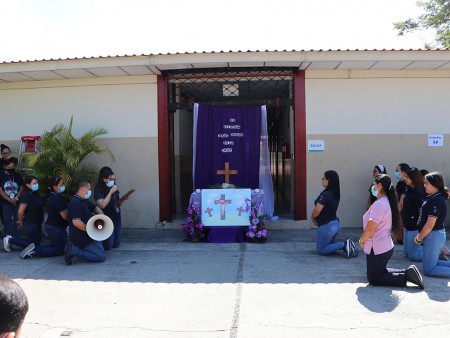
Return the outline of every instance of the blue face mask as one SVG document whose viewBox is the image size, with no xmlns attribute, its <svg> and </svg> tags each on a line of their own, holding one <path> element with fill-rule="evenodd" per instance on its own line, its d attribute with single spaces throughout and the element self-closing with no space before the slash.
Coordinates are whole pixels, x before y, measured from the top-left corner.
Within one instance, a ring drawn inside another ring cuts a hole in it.
<svg viewBox="0 0 450 338">
<path fill-rule="evenodd" d="M 395 179 L 400 180 L 401 179 L 400 172 L 396 171 L 395 170 L 394 175 Z"/>
<path fill-rule="evenodd" d="M 111 180 L 107 182 L 106 185 L 109 189 L 110 188 L 114 186 L 115 180 Z"/>
<path fill-rule="evenodd" d="M 375 197 L 377 197 L 377 192 L 373 185 L 372 184 L 371 191 L 372 195 Z"/>
<path fill-rule="evenodd" d="M 31 189 L 33 192 L 38 191 L 39 187 L 39 184 L 37 183 L 31 186 L 33 187 Z"/>
<path fill-rule="evenodd" d="M 91 195 L 91 194 L 92 193 L 90 189 L 86 195 L 85 194 L 85 199 L 89 199 Z"/>
<path fill-rule="evenodd" d="M 61 193 L 63 193 L 65 190 L 65 186 L 61 186 L 63 187 L 60 187 L 58 192 Z"/>
</svg>

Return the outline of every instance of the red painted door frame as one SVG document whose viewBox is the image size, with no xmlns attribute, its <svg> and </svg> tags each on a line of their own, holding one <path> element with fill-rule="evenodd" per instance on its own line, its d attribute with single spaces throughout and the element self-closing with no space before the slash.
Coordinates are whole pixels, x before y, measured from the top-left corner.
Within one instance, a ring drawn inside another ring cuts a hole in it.
<svg viewBox="0 0 450 338">
<path fill-rule="evenodd" d="M 306 220 L 306 188 L 306 127 L 305 74 L 305 70 L 299 70 L 294 76 L 294 98 L 295 102 L 294 111 L 294 161 L 295 165 L 294 192 L 294 214 L 295 220 Z M 171 200 L 172 184 L 171 180 L 172 164 L 170 145 L 169 115 L 168 108 L 168 80 L 161 75 L 157 76 L 158 138 L 158 157 L 159 179 L 159 217 L 160 221 L 170 221 L 172 218 L 172 209 Z"/>
<path fill-rule="evenodd" d="M 306 88 L 305 83 L 305 70 L 300 70 L 295 74 L 294 81 L 294 141 L 294 164 L 295 168 L 294 187 L 294 214 L 295 220 L 307 220 L 306 210 L 307 202 L 307 183 L 306 179 L 307 175 L 306 154 L 306 97 L 305 92 Z"/>
</svg>

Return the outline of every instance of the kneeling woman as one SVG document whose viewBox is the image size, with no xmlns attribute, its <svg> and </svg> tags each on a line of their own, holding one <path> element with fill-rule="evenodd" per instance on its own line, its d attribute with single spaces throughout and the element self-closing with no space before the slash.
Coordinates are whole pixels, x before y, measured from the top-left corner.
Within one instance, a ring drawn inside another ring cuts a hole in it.
<svg viewBox="0 0 450 338">
<path fill-rule="evenodd" d="M 347 258 L 357 256 L 357 250 L 353 242 L 348 238 L 345 243 L 343 242 L 335 242 L 336 238 L 339 233 L 341 227 L 336 214 L 340 199 L 340 187 L 338 174 L 332 170 L 324 172 L 324 176 L 322 179 L 322 185 L 325 189 L 320 194 L 314 203 L 315 207 L 311 216 L 312 221 L 318 226 L 317 232 L 316 243 L 317 250 L 320 255 L 328 255 L 337 251 L 343 250 Z"/>
<path fill-rule="evenodd" d="M 418 228 L 419 232 L 415 239 L 416 244 L 423 244 L 423 256 L 422 258 L 424 274 L 428 276 L 450 278 L 450 261 L 439 260 L 440 253 L 446 241 L 446 235 L 444 226 L 444 222 L 447 214 L 447 202 L 449 198 L 448 190 L 445 185 L 443 176 L 437 172 L 433 172 L 426 175 L 424 184 L 426 193 L 429 195 L 422 206 L 418 223 Z"/>
<path fill-rule="evenodd" d="M 43 212 L 44 200 L 40 197 L 38 192 L 39 188 L 38 180 L 33 176 L 27 176 L 25 180 L 25 191 L 19 200 L 20 205 L 18 211 L 18 222 L 19 228 L 23 228 L 26 236 L 25 239 L 14 237 L 10 237 L 7 241 L 9 245 L 5 245 L 5 249 L 10 252 L 11 244 L 20 247 L 24 249 L 20 255 L 21 258 L 25 258 L 35 253 L 35 246 L 40 245 L 41 239 L 41 225 L 43 221 Z"/>
<path fill-rule="evenodd" d="M 394 246 L 391 235 L 391 231 L 395 231 L 398 227 L 400 222 L 400 216 L 397 203 L 397 196 L 395 188 L 392 184 L 391 179 L 388 175 L 378 175 L 373 182 L 373 186 L 377 194 L 377 199 L 363 216 L 363 225 L 364 231 L 359 241 L 360 245 L 366 254 L 367 268 L 367 276 L 368 280 L 371 285 L 393 286 L 406 286 L 407 281 L 414 283 L 423 289 L 424 287 L 422 277 L 416 267 L 412 265 L 406 269 L 395 269 L 387 268 L 387 264 L 394 252 Z"/>
</svg>

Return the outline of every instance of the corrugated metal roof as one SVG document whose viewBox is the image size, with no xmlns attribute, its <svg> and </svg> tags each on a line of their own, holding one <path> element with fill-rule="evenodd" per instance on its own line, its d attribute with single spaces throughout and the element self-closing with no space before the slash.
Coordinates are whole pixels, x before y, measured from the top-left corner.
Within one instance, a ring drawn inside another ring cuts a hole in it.
<svg viewBox="0 0 450 338">
<path fill-rule="evenodd" d="M 315 52 L 313 53 L 322 52 L 402 52 L 443 51 L 450 51 L 450 48 L 441 49 L 439 48 L 429 49 L 352 49 L 326 49 L 328 50 L 320 49 L 316 50 L 312 49 L 308 50 L 285 50 L 249 50 L 209 51 L 203 51 L 199 52 L 195 51 L 191 52 L 159 53 L 141 54 L 108 55 L 75 57 L 71 58 L 58 58 L 27 60 L 22 60 L 4 61 L 0 64 L 24 63 L 27 62 L 40 62 L 55 61 L 76 60 L 99 59 L 111 58 L 128 57 L 136 57 L 140 56 L 143 57 L 171 55 L 184 55 L 207 54 L 239 53 L 276 53 L 295 52 L 302 53 Z"/>
</svg>

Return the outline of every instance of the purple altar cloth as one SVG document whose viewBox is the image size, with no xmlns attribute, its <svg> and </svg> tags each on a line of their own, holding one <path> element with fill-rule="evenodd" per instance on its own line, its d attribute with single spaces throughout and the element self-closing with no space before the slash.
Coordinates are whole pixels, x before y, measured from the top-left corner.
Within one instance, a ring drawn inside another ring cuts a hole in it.
<svg viewBox="0 0 450 338">
<path fill-rule="evenodd" d="M 207 239 L 207 243 L 226 243 L 245 242 L 245 235 L 249 227 L 233 226 L 218 226 L 216 227 L 209 227 L 209 231 Z M 251 199 L 254 204 L 260 206 L 260 214 L 264 214 L 264 205 L 263 207 L 264 194 L 262 190 L 258 191 L 252 190 L 251 193 Z M 195 207 L 201 208 L 201 193 L 193 192 L 191 195 L 189 203 L 193 203 Z"/>
</svg>

